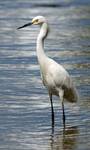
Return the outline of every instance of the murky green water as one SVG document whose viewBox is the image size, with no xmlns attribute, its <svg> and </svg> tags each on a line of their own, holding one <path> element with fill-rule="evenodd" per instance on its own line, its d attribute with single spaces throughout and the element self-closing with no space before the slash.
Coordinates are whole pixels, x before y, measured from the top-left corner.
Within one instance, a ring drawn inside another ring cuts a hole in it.
<svg viewBox="0 0 90 150">
<path fill-rule="evenodd" d="M 90 150 L 90 91 L 89 82 L 90 74 L 89 63 L 90 58 L 89 54 L 90 44 L 90 4 L 89 0 L 63 0 L 65 1 L 57 0 L 41 1 L 19 0 L 13 1 L 15 0 L 0 0 L 0 149 L 3 150 Z M 63 135 L 62 116 L 61 104 L 57 97 L 53 97 L 54 106 L 55 112 L 55 124 L 54 133 L 52 133 L 50 104 L 47 91 L 43 86 L 41 80 L 40 76 L 39 67 L 37 63 L 36 50 L 35 52 L 36 42 L 36 38 L 39 31 L 39 27 L 33 26 L 29 28 L 26 28 L 21 31 L 17 31 L 17 27 L 18 27 L 28 22 L 37 15 L 42 15 L 46 16 L 50 25 L 50 33 L 45 43 L 45 50 L 47 54 L 59 63 L 60 63 L 66 68 L 73 78 L 79 92 L 80 98 L 79 103 L 73 105 L 69 103 L 65 103 L 66 119 L 67 117 L 66 123 L 67 125 L 65 133 Z"/>
</svg>

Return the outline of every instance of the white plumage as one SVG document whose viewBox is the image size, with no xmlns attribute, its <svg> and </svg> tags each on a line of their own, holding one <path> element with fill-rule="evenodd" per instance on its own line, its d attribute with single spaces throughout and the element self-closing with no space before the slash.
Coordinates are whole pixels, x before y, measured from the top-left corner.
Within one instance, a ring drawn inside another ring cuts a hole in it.
<svg viewBox="0 0 90 150">
<path fill-rule="evenodd" d="M 72 82 L 72 80 L 69 75 L 67 71 L 60 65 L 56 63 L 56 62 L 51 59 L 46 59 L 46 63 L 44 65 L 43 70 L 41 66 L 41 69 L 42 79 L 44 84 L 48 89 L 52 95 L 56 95 L 59 96 L 59 92 L 63 90 L 64 92 L 64 97 L 67 101 L 72 102 L 76 102 L 77 100 L 77 95 L 76 90 Z"/>
<path fill-rule="evenodd" d="M 44 51 L 44 40 L 46 37 L 48 33 L 48 24 L 46 18 L 42 16 L 38 16 L 34 18 L 31 23 L 29 23 L 23 26 L 18 28 L 19 29 L 28 26 L 32 24 L 38 25 L 39 24 L 41 28 L 37 40 L 37 46 L 36 48 L 38 60 L 40 65 L 40 69 L 42 80 L 44 85 L 48 90 L 48 91 L 50 98 L 51 103 L 52 117 L 52 125 L 54 125 L 54 113 L 52 99 L 52 95 L 54 95 L 59 96 L 60 99 L 62 104 L 63 114 L 63 123 L 65 128 L 65 119 L 64 104 L 64 100 L 66 100 L 70 102 L 76 102 L 78 97 L 78 95 L 75 86 L 74 86 L 71 78 L 67 71 L 64 68 L 64 67 L 53 60 L 51 58 L 47 57 Z"/>
</svg>

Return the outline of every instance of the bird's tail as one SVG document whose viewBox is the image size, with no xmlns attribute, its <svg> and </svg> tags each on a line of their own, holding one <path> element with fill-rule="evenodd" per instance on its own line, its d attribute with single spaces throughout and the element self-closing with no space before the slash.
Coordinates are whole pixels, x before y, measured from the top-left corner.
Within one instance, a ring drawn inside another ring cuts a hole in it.
<svg viewBox="0 0 90 150">
<path fill-rule="evenodd" d="M 75 87 L 67 89 L 66 90 L 64 97 L 66 100 L 72 103 L 77 102 L 78 98 L 78 93 Z"/>
</svg>

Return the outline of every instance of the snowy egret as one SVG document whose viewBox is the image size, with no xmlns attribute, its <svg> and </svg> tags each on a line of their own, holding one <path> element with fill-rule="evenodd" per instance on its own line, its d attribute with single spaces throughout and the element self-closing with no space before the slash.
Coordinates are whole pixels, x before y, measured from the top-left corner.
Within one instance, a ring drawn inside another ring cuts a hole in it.
<svg viewBox="0 0 90 150">
<path fill-rule="evenodd" d="M 59 97 L 60 99 L 62 104 L 63 118 L 63 124 L 65 128 L 65 117 L 64 104 L 64 100 L 67 100 L 69 102 L 76 102 L 78 97 L 77 91 L 74 85 L 70 76 L 66 70 L 65 70 L 63 66 L 59 64 L 52 59 L 46 56 L 45 52 L 44 51 L 44 41 L 47 36 L 49 30 L 48 29 L 48 23 L 45 17 L 41 16 L 37 16 L 29 23 L 22 26 L 17 29 L 20 29 L 29 26 L 33 24 L 36 25 L 40 25 L 41 29 L 40 28 L 40 32 L 37 38 L 37 44 L 36 48 L 38 60 L 40 66 L 40 70 L 42 79 L 44 85 L 48 90 L 49 95 L 51 104 L 51 109 L 52 115 L 51 113 L 52 121 L 52 125 L 54 125 L 54 112 L 52 99 L 52 95 L 60 96 Z"/>
</svg>

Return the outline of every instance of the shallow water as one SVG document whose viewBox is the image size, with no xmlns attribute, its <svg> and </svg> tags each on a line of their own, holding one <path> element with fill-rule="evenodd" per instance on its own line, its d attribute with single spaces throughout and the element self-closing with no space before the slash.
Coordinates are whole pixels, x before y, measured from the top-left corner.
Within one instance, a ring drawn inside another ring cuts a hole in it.
<svg viewBox="0 0 90 150">
<path fill-rule="evenodd" d="M 89 0 L 63 0 L 65 1 L 57 0 L 34 1 L 24 0 L 26 1 L 20 0 L 15 1 L 9 0 L 5 0 L 7 1 L 0 0 L 0 67 L 0 149 L 3 150 L 57 150 L 89 150 L 90 144 L 90 95 L 89 80 L 90 76 L 89 63 L 90 58 L 89 54 L 90 44 L 90 4 Z M 40 76 L 39 67 L 37 60 L 35 48 L 36 44 L 36 38 L 39 31 L 39 27 L 35 26 L 18 31 L 16 28 L 30 21 L 33 17 L 38 15 L 42 15 L 46 16 L 50 25 L 50 33 L 48 37 L 45 42 L 45 48 L 47 55 L 51 57 L 66 68 L 71 75 L 75 83 L 79 93 L 80 97 L 79 102 L 73 105 L 69 103 L 65 103 L 66 119 L 66 130 L 67 131 L 63 132 L 61 103 L 59 101 L 57 97 L 53 97 L 54 106 L 55 112 L 55 124 L 54 131 L 52 130 L 51 121 L 51 115 L 50 104 L 47 91 L 42 84 Z"/>
</svg>

